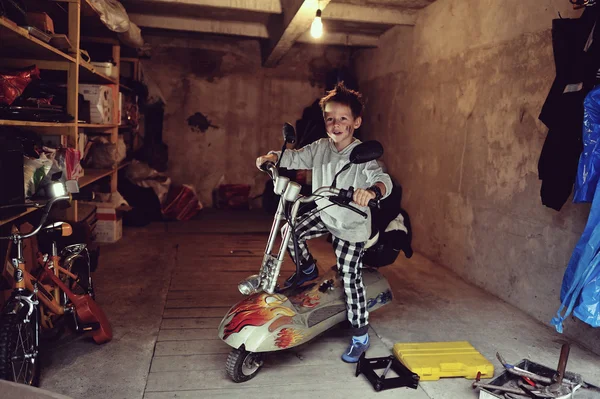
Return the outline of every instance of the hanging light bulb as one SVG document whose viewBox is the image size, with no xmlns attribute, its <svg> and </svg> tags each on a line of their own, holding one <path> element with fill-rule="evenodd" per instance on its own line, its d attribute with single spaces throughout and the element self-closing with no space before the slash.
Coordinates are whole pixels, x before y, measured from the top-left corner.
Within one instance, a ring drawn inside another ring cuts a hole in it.
<svg viewBox="0 0 600 399">
<path fill-rule="evenodd" d="M 321 17 L 321 9 L 318 9 L 316 13 L 316 17 L 312 23 L 310 32 L 312 37 L 317 39 L 322 37 L 323 33 L 323 25 Z"/>
</svg>

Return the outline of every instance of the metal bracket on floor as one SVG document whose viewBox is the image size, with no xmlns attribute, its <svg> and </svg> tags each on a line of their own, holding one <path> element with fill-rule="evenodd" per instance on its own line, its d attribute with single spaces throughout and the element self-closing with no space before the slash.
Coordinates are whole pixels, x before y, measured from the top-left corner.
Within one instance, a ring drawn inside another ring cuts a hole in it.
<svg viewBox="0 0 600 399">
<path fill-rule="evenodd" d="M 393 355 L 386 357 L 366 359 L 364 352 L 359 359 L 356 370 L 356 377 L 363 373 L 377 392 L 394 388 L 405 387 L 417 389 L 420 379 L 419 375 L 412 372 L 398 360 Z M 392 378 L 385 378 L 390 369 L 394 371 L 399 376 Z M 378 369 L 385 369 L 381 376 L 374 371 Z"/>
</svg>

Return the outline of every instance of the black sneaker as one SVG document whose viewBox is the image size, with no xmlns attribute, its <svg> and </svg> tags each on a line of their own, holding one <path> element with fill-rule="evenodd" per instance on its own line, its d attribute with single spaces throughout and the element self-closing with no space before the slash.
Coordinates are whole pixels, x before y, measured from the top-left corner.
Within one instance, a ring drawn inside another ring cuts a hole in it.
<svg viewBox="0 0 600 399">
<path fill-rule="evenodd" d="M 318 270 L 318 269 L 315 264 L 312 271 L 313 272 L 309 273 L 302 272 L 301 271 L 299 280 L 297 282 L 297 286 L 299 286 L 307 282 L 317 279 L 319 275 Z M 291 287 L 293 283 L 297 273 L 293 273 L 284 283 L 284 289 L 287 288 Z"/>
</svg>

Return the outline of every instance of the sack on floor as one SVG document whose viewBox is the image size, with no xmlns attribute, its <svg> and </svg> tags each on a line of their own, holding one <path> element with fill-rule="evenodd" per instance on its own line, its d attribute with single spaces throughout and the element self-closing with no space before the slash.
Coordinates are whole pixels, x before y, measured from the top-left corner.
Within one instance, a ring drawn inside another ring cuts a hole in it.
<svg viewBox="0 0 600 399">
<path fill-rule="evenodd" d="M 190 219 L 195 216 L 202 207 L 202 205 L 198 199 L 194 189 L 188 185 L 184 185 L 180 186 L 175 186 L 171 188 L 162 211 L 165 218 L 175 220 L 185 221 Z"/>
<path fill-rule="evenodd" d="M 249 209 L 249 198 L 251 187 L 250 185 L 240 184 L 222 184 L 218 186 L 213 195 L 214 206 L 218 209 Z"/>
</svg>

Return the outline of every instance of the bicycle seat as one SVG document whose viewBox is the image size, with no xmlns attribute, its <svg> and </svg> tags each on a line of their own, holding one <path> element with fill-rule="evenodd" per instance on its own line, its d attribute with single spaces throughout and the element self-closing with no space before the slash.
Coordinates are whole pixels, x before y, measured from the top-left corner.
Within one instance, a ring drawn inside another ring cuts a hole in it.
<svg viewBox="0 0 600 399">
<path fill-rule="evenodd" d="M 47 225 L 42 228 L 42 232 L 52 237 L 66 237 L 71 235 L 73 231 L 72 232 L 72 227 L 69 223 L 63 222 L 57 222 Z"/>
</svg>

